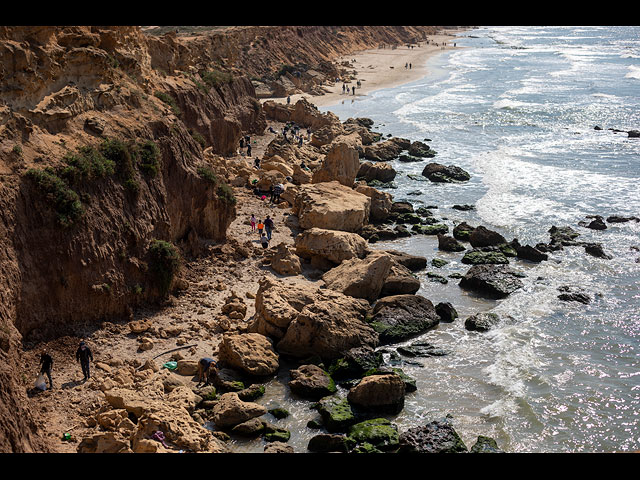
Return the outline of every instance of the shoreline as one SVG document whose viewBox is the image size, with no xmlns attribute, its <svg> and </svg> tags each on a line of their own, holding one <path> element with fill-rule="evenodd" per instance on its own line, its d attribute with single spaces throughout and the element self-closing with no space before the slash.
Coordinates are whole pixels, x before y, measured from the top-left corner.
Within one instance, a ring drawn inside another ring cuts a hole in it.
<svg viewBox="0 0 640 480">
<path fill-rule="evenodd" d="M 336 105 L 348 98 L 358 100 L 378 90 L 395 87 L 419 80 L 430 73 L 426 66 L 427 62 L 435 55 L 454 49 L 464 48 L 459 46 L 454 46 L 458 34 L 468 29 L 461 29 L 435 35 L 429 37 L 429 43 L 422 42 L 413 48 L 402 47 L 394 48 L 379 48 L 365 50 L 336 59 L 336 63 L 349 62 L 351 70 L 355 72 L 355 78 L 362 84 L 358 87 L 353 80 L 333 82 L 323 85 L 323 89 L 327 92 L 323 95 L 313 95 L 306 93 L 302 93 L 290 95 L 290 104 L 295 104 L 301 97 L 318 107 L 328 107 Z M 274 101 L 278 103 L 287 103 L 287 97 L 270 97 L 260 99 L 261 103 L 268 101 Z M 356 86 L 355 92 L 347 94 L 342 92 L 343 83 L 350 87 Z M 411 68 L 406 67 L 410 64 Z"/>
</svg>

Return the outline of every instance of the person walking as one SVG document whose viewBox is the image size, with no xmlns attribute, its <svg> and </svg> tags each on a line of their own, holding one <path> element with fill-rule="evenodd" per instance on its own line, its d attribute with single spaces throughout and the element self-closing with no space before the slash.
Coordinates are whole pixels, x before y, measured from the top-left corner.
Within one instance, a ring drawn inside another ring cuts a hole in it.
<svg viewBox="0 0 640 480">
<path fill-rule="evenodd" d="M 258 224 L 257 225 L 258 232 L 260 236 L 262 236 L 264 227 L 262 220 L 259 220 Z"/>
<path fill-rule="evenodd" d="M 76 360 L 80 362 L 85 381 L 90 378 L 90 362 L 94 359 L 91 351 L 84 341 L 81 341 L 78 349 L 76 352 Z"/>
<path fill-rule="evenodd" d="M 254 215 L 255 214 L 252 214 L 250 219 L 251 229 L 252 232 L 255 232 L 256 228 L 256 223 L 257 221 Z"/>
<path fill-rule="evenodd" d="M 252 148 L 250 144 L 248 144 L 247 147 L 247 156 L 250 157 L 251 157 L 251 152 Z"/>
<path fill-rule="evenodd" d="M 41 366 L 40 373 L 45 375 L 48 377 L 49 385 L 49 389 L 53 389 L 52 374 L 51 376 L 53 361 L 52 357 L 48 353 L 46 349 L 41 352 L 39 364 Z"/>
<path fill-rule="evenodd" d="M 273 221 L 268 214 L 264 222 L 265 230 L 267 238 L 270 241 L 272 237 L 272 232 L 274 225 Z"/>
<path fill-rule="evenodd" d="M 206 357 L 199 360 L 198 365 L 198 382 L 197 386 L 200 386 L 203 382 L 207 385 L 211 384 L 212 379 L 217 376 L 217 364 L 212 358 Z"/>
</svg>

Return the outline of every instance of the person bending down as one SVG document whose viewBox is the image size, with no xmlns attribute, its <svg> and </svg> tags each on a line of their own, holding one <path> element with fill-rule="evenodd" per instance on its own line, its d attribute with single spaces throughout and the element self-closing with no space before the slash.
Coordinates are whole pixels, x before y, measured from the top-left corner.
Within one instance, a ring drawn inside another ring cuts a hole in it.
<svg viewBox="0 0 640 480">
<path fill-rule="evenodd" d="M 199 387 L 204 381 L 205 385 L 210 384 L 212 379 L 216 377 L 217 373 L 217 364 L 212 358 L 207 357 L 200 359 L 198 365 L 198 385 Z"/>
</svg>

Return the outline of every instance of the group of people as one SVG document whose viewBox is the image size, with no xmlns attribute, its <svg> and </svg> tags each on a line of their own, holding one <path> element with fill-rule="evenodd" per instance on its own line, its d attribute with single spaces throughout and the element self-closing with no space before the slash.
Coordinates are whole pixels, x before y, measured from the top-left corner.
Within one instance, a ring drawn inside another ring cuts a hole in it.
<svg viewBox="0 0 640 480">
<path fill-rule="evenodd" d="M 273 231 L 274 225 L 273 219 L 268 214 L 265 220 L 257 220 L 254 214 L 252 214 L 250 220 L 251 227 L 251 231 L 254 232 L 257 230 L 260 238 L 260 242 L 263 248 L 263 249 L 267 249 L 271 240 Z"/>
<path fill-rule="evenodd" d="M 245 135 L 244 137 L 239 140 L 239 146 L 241 151 L 246 147 L 246 155 L 247 157 L 251 157 L 251 153 L 252 149 L 251 144 L 251 139 L 249 135 Z"/>
<path fill-rule="evenodd" d="M 81 369 L 84 377 L 83 381 L 90 379 L 90 362 L 93 361 L 93 355 L 91 350 L 85 342 L 81 341 L 76 352 L 76 361 L 80 363 Z M 45 375 L 48 379 L 49 385 L 49 389 L 53 389 L 52 373 L 53 365 L 53 359 L 46 349 L 41 352 L 39 364 L 40 368 L 40 374 Z"/>
</svg>

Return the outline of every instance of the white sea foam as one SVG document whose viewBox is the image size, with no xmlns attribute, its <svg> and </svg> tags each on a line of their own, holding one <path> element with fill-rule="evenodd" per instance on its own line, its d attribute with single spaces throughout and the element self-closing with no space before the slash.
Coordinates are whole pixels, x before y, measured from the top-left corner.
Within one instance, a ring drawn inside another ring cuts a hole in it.
<svg viewBox="0 0 640 480">
<path fill-rule="evenodd" d="M 625 75 L 625 79 L 626 78 L 640 79 L 640 66 L 632 65 L 628 67 L 629 72 Z"/>
</svg>

